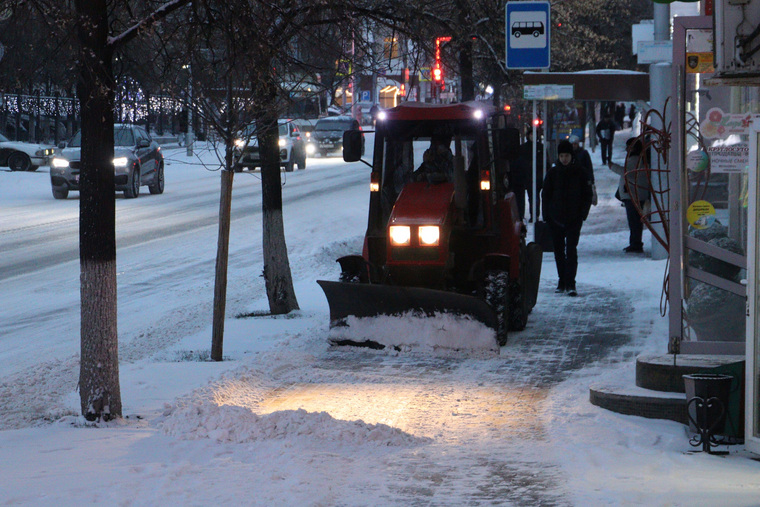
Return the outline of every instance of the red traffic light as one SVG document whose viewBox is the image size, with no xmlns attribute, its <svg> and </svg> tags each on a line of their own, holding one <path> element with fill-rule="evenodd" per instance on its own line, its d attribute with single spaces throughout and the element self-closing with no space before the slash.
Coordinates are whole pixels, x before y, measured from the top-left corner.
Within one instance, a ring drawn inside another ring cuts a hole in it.
<svg viewBox="0 0 760 507">
<path fill-rule="evenodd" d="M 511 106 L 509 105 L 504 105 L 504 110 L 506 113 L 510 113 L 511 111 Z"/>
<path fill-rule="evenodd" d="M 441 81 L 443 77 L 443 72 L 441 68 L 437 67 L 436 66 L 433 70 L 433 80 L 436 81 Z"/>
<path fill-rule="evenodd" d="M 533 120 L 533 125 L 535 126 L 539 126 L 543 124 L 543 120 L 539 119 L 541 118 L 537 118 Z"/>
</svg>

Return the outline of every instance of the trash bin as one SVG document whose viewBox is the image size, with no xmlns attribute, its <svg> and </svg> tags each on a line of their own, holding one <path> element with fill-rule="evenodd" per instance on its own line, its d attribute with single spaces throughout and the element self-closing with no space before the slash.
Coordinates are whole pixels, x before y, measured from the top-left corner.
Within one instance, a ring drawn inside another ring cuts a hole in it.
<svg viewBox="0 0 760 507">
<path fill-rule="evenodd" d="M 708 373 L 683 374 L 687 404 L 692 398 L 699 397 L 706 401 L 711 398 L 717 398 L 722 406 L 716 405 L 706 408 L 706 416 L 698 412 L 695 403 L 690 403 L 688 407 L 689 415 L 689 427 L 692 432 L 699 432 L 699 428 L 695 427 L 694 420 L 703 429 L 714 427 L 712 434 L 722 434 L 725 429 L 726 416 L 729 411 L 729 397 L 734 379 L 731 375 Z"/>
</svg>

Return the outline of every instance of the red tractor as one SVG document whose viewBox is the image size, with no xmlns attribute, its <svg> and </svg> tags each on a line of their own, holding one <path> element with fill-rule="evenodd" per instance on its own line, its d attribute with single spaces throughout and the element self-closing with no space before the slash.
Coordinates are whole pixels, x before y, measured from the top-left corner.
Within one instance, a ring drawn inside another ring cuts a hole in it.
<svg viewBox="0 0 760 507">
<path fill-rule="evenodd" d="M 331 327 L 346 326 L 350 317 L 362 318 L 409 313 L 430 316 L 441 313 L 469 316 L 493 329 L 499 345 L 505 345 L 508 330 L 523 330 L 537 297 L 542 257 L 540 245 L 525 242 L 526 227 L 518 215 L 514 194 L 508 190 L 509 161 L 515 154 L 519 139 L 518 130 L 505 127 L 505 117 L 486 105 L 475 103 L 435 105 L 408 102 L 382 112 L 377 119 L 371 175 L 368 224 L 362 254 L 338 258 L 342 270 L 339 282 L 318 281 L 326 295 L 330 308 Z M 361 132 L 348 131 L 344 135 L 344 160 L 349 162 L 361 160 Z M 353 344 L 378 345 L 366 337 L 356 336 L 349 341 Z"/>
</svg>

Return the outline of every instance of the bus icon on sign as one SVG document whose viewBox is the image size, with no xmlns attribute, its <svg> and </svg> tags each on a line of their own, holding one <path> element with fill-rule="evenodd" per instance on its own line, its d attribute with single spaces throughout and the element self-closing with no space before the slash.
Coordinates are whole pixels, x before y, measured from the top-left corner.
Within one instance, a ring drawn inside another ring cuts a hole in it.
<svg viewBox="0 0 760 507">
<path fill-rule="evenodd" d="M 513 37 L 518 38 L 524 35 L 531 35 L 534 37 L 538 37 L 546 32 L 544 25 L 541 21 L 521 21 L 512 23 L 511 32 Z"/>
</svg>

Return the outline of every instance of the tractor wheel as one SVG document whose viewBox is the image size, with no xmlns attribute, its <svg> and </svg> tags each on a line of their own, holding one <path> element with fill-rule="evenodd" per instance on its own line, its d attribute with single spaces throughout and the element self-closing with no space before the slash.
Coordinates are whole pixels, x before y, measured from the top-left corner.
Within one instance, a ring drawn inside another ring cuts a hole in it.
<svg viewBox="0 0 760 507">
<path fill-rule="evenodd" d="M 497 317 L 497 327 L 496 331 L 498 344 L 502 346 L 507 343 L 508 331 L 510 325 L 509 292 L 509 276 L 508 271 L 500 270 L 491 270 L 486 273 L 484 280 L 484 292 L 485 300 L 493 310 Z"/>
<path fill-rule="evenodd" d="M 527 324 L 529 310 L 522 284 L 516 281 L 509 283 L 509 330 L 514 331 L 519 331 L 524 329 Z"/>
</svg>

